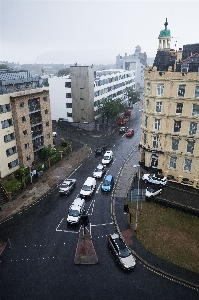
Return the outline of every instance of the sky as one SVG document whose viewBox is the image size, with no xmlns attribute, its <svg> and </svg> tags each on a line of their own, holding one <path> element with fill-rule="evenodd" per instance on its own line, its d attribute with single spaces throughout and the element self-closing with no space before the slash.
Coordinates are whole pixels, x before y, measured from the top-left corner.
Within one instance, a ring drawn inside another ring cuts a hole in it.
<svg viewBox="0 0 199 300">
<path fill-rule="evenodd" d="M 164 24 L 167 17 L 168 23 L 167 27 L 171 32 L 171 48 L 177 49 L 186 44 L 199 43 L 199 38 L 197 32 L 199 4 L 199 0 L 193 1 L 163 0 L 153 1 L 147 0 L 143 1 L 109 0 L 94 0 L 90 1 L 80 0 L 53 0 L 0 0 L 0 61 L 14 62 L 19 64 L 36 63 L 93 64 L 102 63 L 104 64 L 115 63 L 117 55 L 133 54 L 137 45 L 141 46 L 142 52 L 146 52 L 148 57 L 155 57 L 158 46 L 158 38 L 160 31 L 164 29 Z"/>
</svg>

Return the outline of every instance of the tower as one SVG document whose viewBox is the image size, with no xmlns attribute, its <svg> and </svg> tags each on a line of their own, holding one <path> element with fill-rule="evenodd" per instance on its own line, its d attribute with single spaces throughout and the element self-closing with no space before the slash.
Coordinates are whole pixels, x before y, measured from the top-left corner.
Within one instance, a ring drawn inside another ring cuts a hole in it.
<svg viewBox="0 0 199 300">
<path fill-rule="evenodd" d="M 170 46 L 171 38 L 170 31 L 171 30 L 167 29 L 168 21 L 167 23 L 167 19 L 166 17 L 166 22 L 164 23 L 165 27 L 165 29 L 160 31 L 160 34 L 158 38 L 159 39 L 159 43 L 158 50 L 170 50 Z"/>
</svg>

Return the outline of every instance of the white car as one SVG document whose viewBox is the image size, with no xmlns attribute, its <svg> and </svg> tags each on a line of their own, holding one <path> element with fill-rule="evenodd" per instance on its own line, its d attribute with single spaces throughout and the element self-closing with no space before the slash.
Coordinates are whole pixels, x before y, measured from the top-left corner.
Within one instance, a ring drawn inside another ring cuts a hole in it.
<svg viewBox="0 0 199 300">
<path fill-rule="evenodd" d="M 67 226 L 70 225 L 74 224 L 78 224 L 80 222 L 82 214 L 84 213 L 85 205 L 85 201 L 84 199 L 76 198 L 72 204 L 69 208 L 67 220 Z"/>
<path fill-rule="evenodd" d="M 65 179 L 60 186 L 59 190 L 59 194 L 61 195 L 65 195 L 69 194 L 76 185 L 76 179 Z"/>
<path fill-rule="evenodd" d="M 83 198 L 90 197 L 93 193 L 96 187 L 96 179 L 92 177 L 88 177 L 82 187 L 80 191 L 80 198 Z"/>
<path fill-rule="evenodd" d="M 109 151 L 106 151 L 102 159 L 102 164 L 108 164 L 112 161 L 113 157 L 113 153 L 110 149 Z"/>
<path fill-rule="evenodd" d="M 150 186 L 148 187 L 147 187 L 145 196 L 150 198 L 151 197 L 155 196 L 161 193 L 162 189 L 162 187 L 160 186 L 154 187 L 156 186 L 152 187 Z"/>
<path fill-rule="evenodd" d="M 101 178 L 106 171 L 106 166 L 101 164 L 99 164 L 96 168 L 93 173 L 93 177 L 96 178 Z"/>
<path fill-rule="evenodd" d="M 167 181 L 166 177 L 162 176 L 164 175 L 148 174 L 144 174 L 142 178 L 146 183 L 147 181 L 151 183 L 157 184 L 166 185 Z"/>
</svg>

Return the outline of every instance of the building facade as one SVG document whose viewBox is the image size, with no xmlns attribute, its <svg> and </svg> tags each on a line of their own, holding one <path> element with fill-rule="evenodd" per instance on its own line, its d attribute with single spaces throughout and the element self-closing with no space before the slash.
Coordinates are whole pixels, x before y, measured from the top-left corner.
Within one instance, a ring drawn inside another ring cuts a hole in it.
<svg viewBox="0 0 199 300">
<path fill-rule="evenodd" d="M 80 66 L 76 65 L 71 67 L 71 72 L 70 76 L 53 78 L 48 78 L 51 103 L 52 119 L 55 120 L 61 119 L 66 121 L 75 123 L 79 126 L 86 129 L 91 130 L 95 129 L 100 122 L 101 116 L 99 106 L 103 105 L 103 101 L 106 99 L 113 99 L 120 98 L 124 103 L 128 100 L 125 94 L 125 90 L 127 87 L 131 87 L 135 88 L 135 76 L 133 71 L 119 70 L 114 69 L 112 70 L 94 71 L 93 66 Z"/>
<path fill-rule="evenodd" d="M 50 101 L 48 88 L 42 88 L 42 82 L 37 78 L 22 75 L 21 71 L 17 72 L 15 72 L 15 80 L 12 72 L 0 74 L 0 84 L 1 88 L 0 99 L 0 142 L 1 146 L 0 167 L 0 178 L 3 178 L 21 167 L 30 167 L 39 156 L 41 149 L 45 147 L 53 147 L 52 126 L 51 118 Z"/>
<path fill-rule="evenodd" d="M 149 172 L 160 172 L 170 180 L 193 186 L 195 188 L 199 188 L 199 58 L 197 64 L 194 69 L 192 64 L 197 54 L 192 52 L 191 57 L 188 57 L 183 60 L 183 53 L 182 49 L 174 53 L 172 49 L 167 50 L 169 43 L 161 43 L 162 50 L 158 49 L 155 62 L 153 67 L 147 67 L 145 73 L 145 78 L 143 102 L 143 110 L 141 131 L 140 152 L 140 162 Z M 166 57 L 164 63 L 160 58 L 166 52 Z M 191 48 L 195 50 L 195 45 Z M 169 35 L 166 36 L 169 41 Z M 184 46 L 185 50 L 188 47 Z"/>
</svg>

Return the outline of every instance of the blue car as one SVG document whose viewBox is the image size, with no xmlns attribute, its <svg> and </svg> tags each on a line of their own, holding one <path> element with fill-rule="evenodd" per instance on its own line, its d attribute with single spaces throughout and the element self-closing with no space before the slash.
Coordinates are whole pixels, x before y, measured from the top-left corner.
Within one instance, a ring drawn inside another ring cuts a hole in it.
<svg viewBox="0 0 199 300">
<path fill-rule="evenodd" d="M 105 192 L 109 192 L 113 189 L 114 183 L 114 177 L 112 175 L 108 175 L 104 178 L 101 188 L 101 190 Z"/>
</svg>

